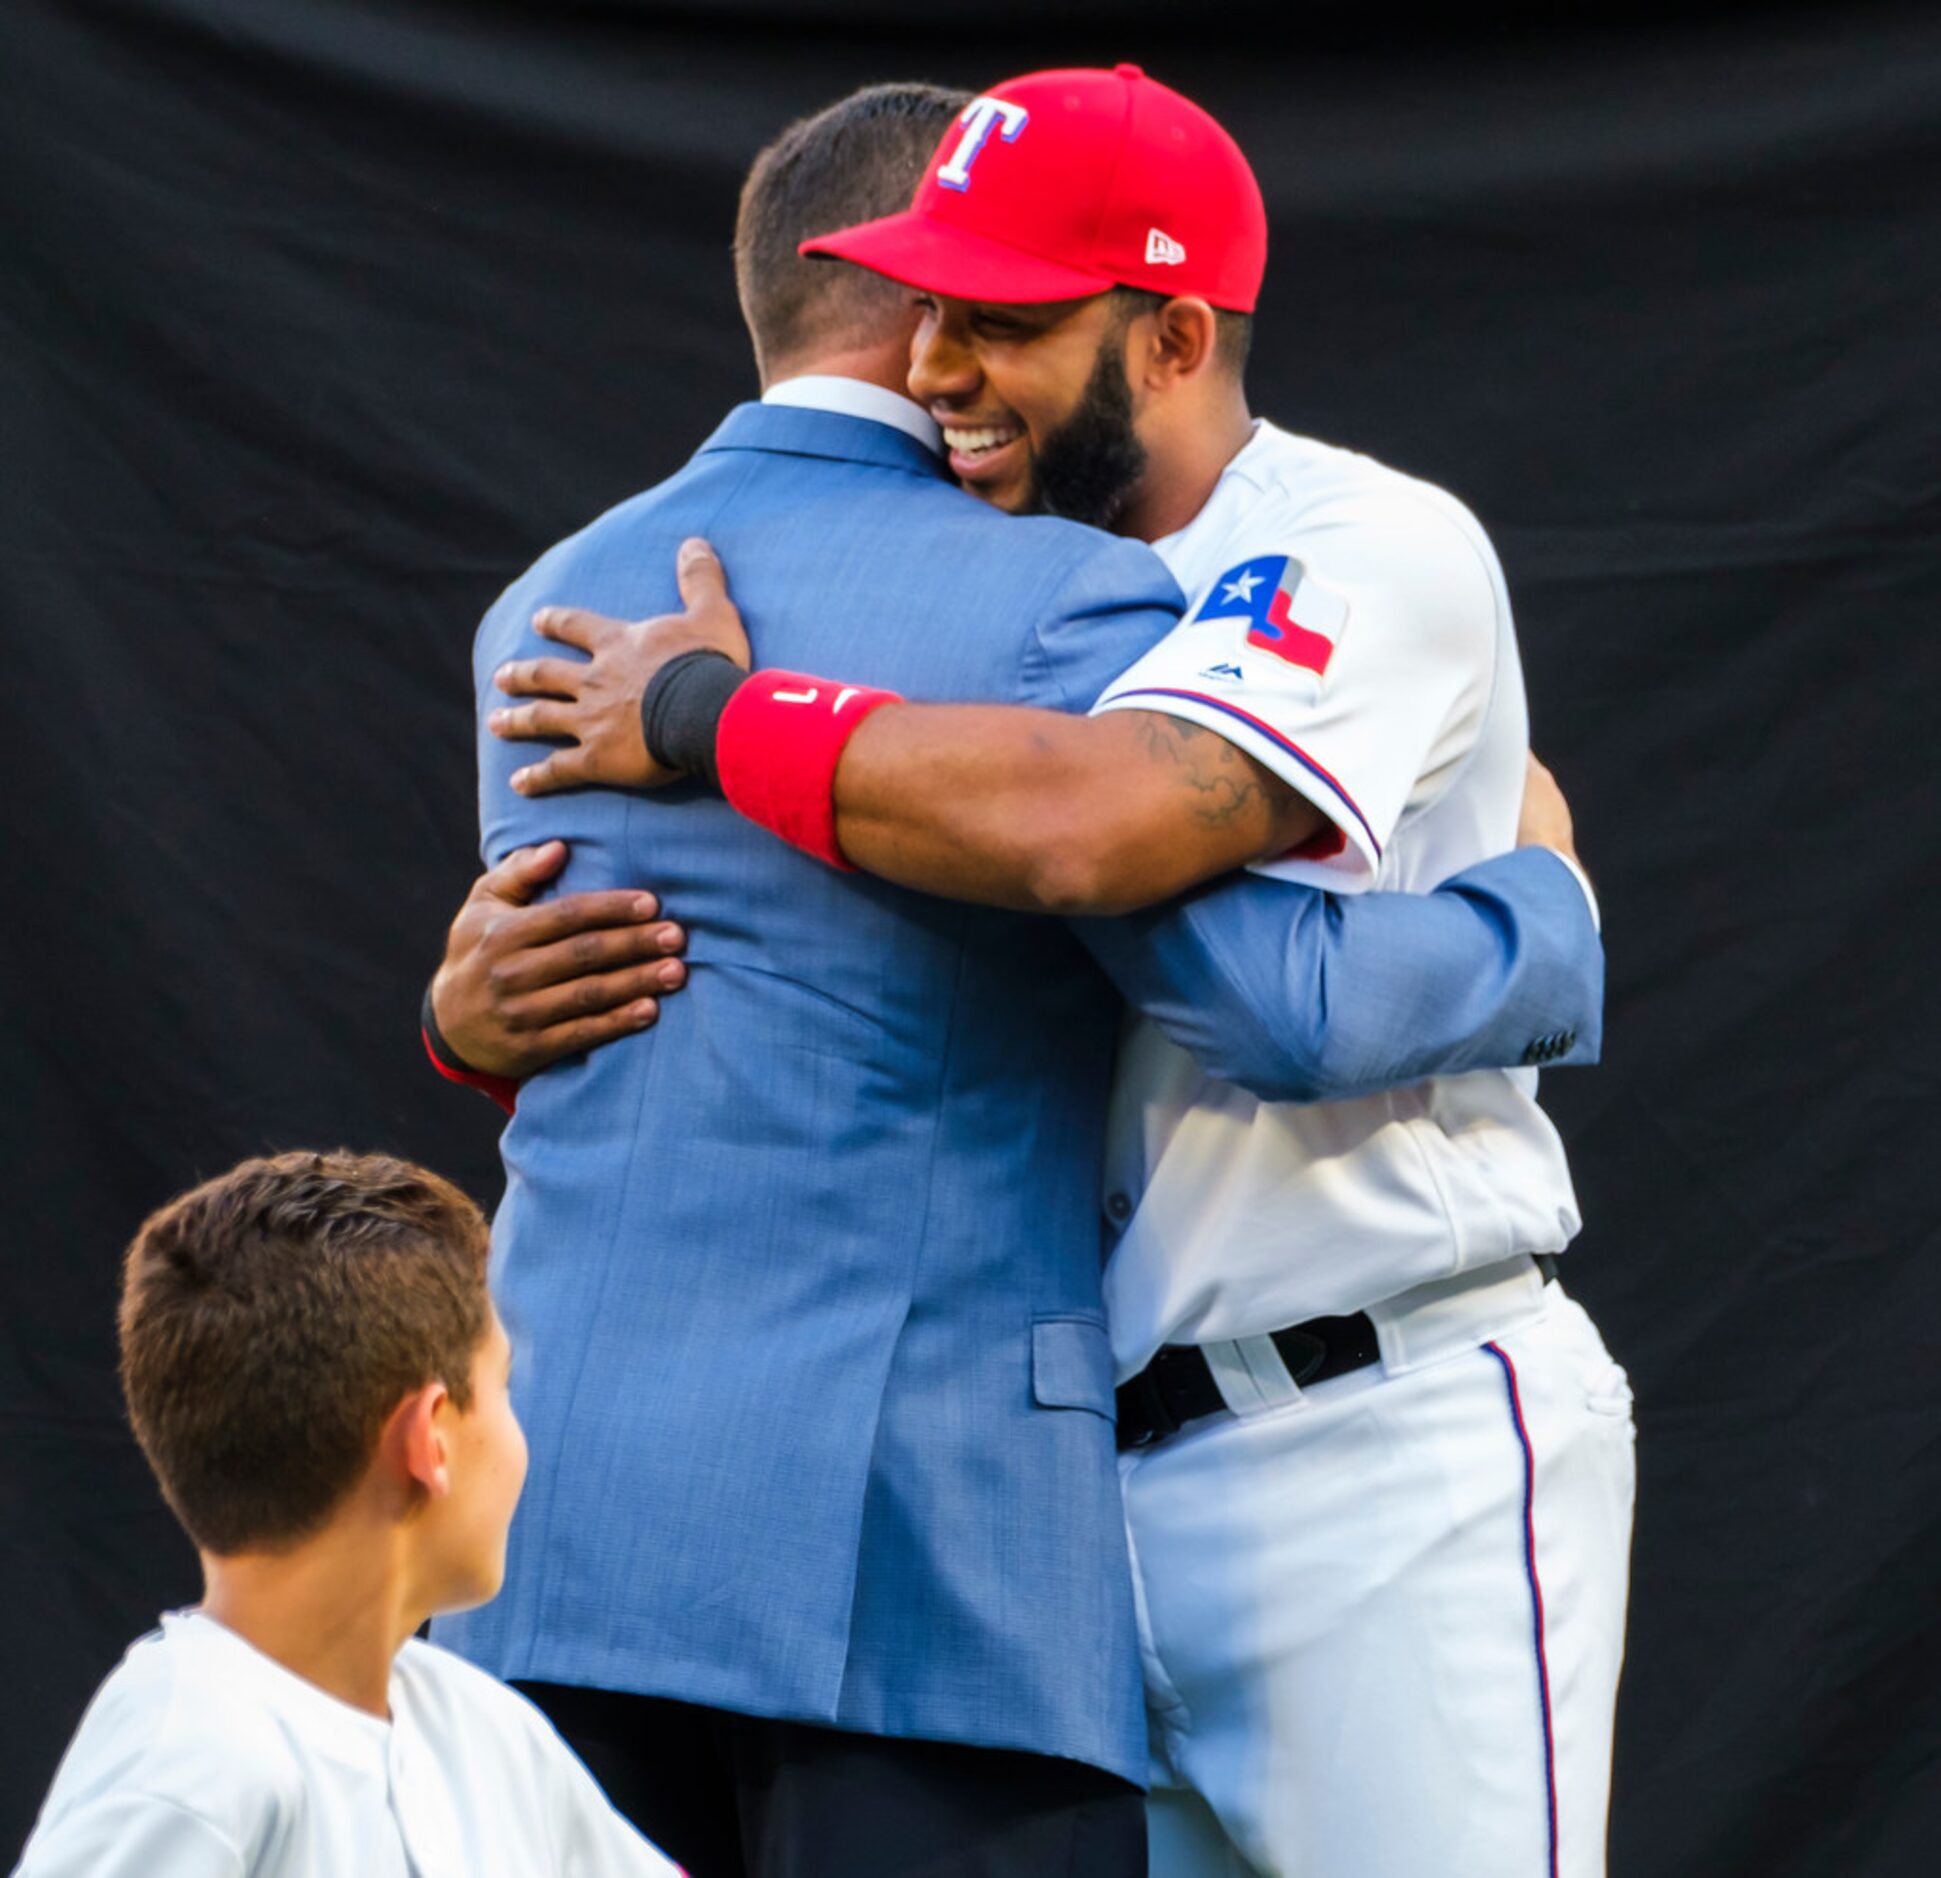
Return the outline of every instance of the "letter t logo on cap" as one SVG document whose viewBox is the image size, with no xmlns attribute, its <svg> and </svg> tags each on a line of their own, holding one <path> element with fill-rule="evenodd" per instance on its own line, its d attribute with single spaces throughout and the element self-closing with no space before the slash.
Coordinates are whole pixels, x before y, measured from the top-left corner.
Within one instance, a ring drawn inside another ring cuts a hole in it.
<svg viewBox="0 0 1941 1878">
<path fill-rule="evenodd" d="M 964 110 L 958 121 L 965 132 L 951 156 L 937 171 L 936 180 L 943 186 L 959 191 L 968 189 L 970 167 L 987 142 L 993 129 L 1000 125 L 1002 141 L 1014 142 L 1028 123 L 1028 111 L 1020 105 L 988 96 L 979 96 Z"/>
</svg>

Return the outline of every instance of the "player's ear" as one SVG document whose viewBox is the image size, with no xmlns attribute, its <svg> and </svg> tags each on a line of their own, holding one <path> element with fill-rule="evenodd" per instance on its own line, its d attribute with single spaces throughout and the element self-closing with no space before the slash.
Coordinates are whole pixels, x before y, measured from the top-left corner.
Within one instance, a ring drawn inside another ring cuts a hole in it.
<svg viewBox="0 0 1941 1878">
<path fill-rule="evenodd" d="M 1153 389 L 1199 376 L 1213 364 L 1217 347 L 1217 316 L 1209 303 L 1196 297 L 1182 296 L 1167 301 L 1154 312 L 1148 356 L 1149 381 Z"/>
</svg>

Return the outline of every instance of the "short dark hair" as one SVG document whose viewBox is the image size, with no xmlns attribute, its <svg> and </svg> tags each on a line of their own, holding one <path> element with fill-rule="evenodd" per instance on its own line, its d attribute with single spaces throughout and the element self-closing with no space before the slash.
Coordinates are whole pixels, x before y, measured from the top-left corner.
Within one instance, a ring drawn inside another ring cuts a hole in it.
<svg viewBox="0 0 1941 1878">
<path fill-rule="evenodd" d="M 1235 377 L 1243 377 L 1250 351 L 1253 325 L 1252 315 L 1215 308 L 1216 360 L 1223 369 Z M 1111 290 L 1119 307 L 1122 326 L 1141 313 L 1157 309 L 1174 296 L 1151 290 L 1121 286 Z"/>
<path fill-rule="evenodd" d="M 385 1418 L 405 1395 L 433 1380 L 443 1381 L 461 1410 L 470 1406 L 472 1365 L 490 1322 L 487 1227 L 476 1206 L 450 1182 L 407 1161 L 342 1152 L 290 1153 L 248 1161 L 166 1204 L 145 1221 L 127 1252 L 119 1318 L 122 1382 L 133 1427 L 167 1501 L 197 1546 L 215 1555 L 286 1547 L 315 1531 L 367 1468 Z"/>
<path fill-rule="evenodd" d="M 789 126 L 757 156 L 742 189 L 734 242 L 737 290 L 764 371 L 787 359 L 848 341 L 866 345 L 909 297 L 909 290 L 848 262 L 806 259 L 796 252 L 802 241 L 909 207 L 929 158 L 971 94 L 921 82 L 873 85 Z"/>
</svg>

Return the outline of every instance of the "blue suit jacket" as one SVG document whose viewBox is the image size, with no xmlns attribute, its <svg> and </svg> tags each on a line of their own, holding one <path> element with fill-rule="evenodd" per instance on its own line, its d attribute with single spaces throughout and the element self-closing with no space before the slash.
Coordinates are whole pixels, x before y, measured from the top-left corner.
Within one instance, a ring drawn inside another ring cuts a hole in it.
<svg viewBox="0 0 1941 1878">
<path fill-rule="evenodd" d="M 536 1456 L 498 1601 L 440 1626 L 439 1636 L 501 1675 L 602 1686 L 876 1732 L 1022 1747 L 1144 1778 L 1144 1725 L 1112 1441 L 1112 1373 L 1101 1309 L 1097 1170 L 1119 1003 L 1072 929 L 1044 920 L 936 900 L 813 863 L 689 788 L 650 798 L 596 791 L 529 804 L 508 787 L 524 752 L 480 731 L 485 856 L 554 834 L 573 843 L 565 889 L 650 882 L 690 928 L 691 985 L 653 1029 L 529 1081 L 503 1140 L 509 1186 L 495 1226 L 494 1285 L 518 1352 L 514 1396 Z M 476 662 L 482 717 L 499 663 L 538 651 L 530 614 L 551 601 L 632 617 L 673 609 L 676 543 L 703 533 L 721 550 L 760 660 L 931 697 L 1081 708 L 1175 621 L 1181 596 L 1147 549 L 1052 520 L 1008 520 L 955 490 L 932 454 L 889 426 L 818 412 L 749 405 L 734 412 L 685 470 L 554 549 L 500 600 L 480 630 Z M 1513 1062 L 1537 1030 L 1594 1029 L 1599 961 L 1575 885 L 1550 861 L 1479 920 L 1487 957 L 1452 958 L 1498 994 L 1470 1035 L 1430 1017 L 1420 1036 L 1364 1006 L 1348 1061 L 1330 1059 L 1325 1038 L 1344 1013 L 1297 1014 L 1314 981 L 1305 947 L 1381 960 L 1323 896 L 1253 881 L 1092 939 L 1122 989 L 1191 1038 L 1211 933 L 1248 954 L 1229 1003 L 1250 1012 L 1225 1072 L 1325 1094 L 1427 1074 L 1462 1049 Z M 1386 969 L 1398 983 L 1423 977 L 1421 925 L 1396 934 Z M 1292 908 L 1322 909 L 1298 941 Z"/>
</svg>

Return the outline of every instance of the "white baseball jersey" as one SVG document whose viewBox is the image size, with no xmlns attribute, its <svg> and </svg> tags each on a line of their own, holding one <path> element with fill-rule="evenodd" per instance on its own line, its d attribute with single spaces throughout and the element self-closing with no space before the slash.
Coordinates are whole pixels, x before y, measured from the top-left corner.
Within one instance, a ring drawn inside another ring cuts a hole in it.
<svg viewBox="0 0 1941 1878">
<path fill-rule="evenodd" d="M 1309 797 L 1338 832 L 1259 870 L 1336 889 L 1424 889 L 1514 844 L 1527 755 L 1527 708 L 1501 568 L 1478 522 L 1448 494 L 1358 454 L 1259 423 L 1191 524 L 1154 545 L 1190 601 L 1181 624 L 1109 688 L 1096 708 L 1159 711 L 1216 730 Z M 1534 1070 L 1472 1072 L 1352 1100 L 1312 1105 L 1268 1104 L 1212 1078 L 1143 1019 L 1126 1036 L 1108 1140 L 1105 1211 L 1123 1229 L 1107 1268 L 1108 1313 L 1121 1377 L 1141 1369 L 1161 1344 L 1243 1338 L 1318 1316 L 1368 1311 L 1416 1286 L 1527 1253 L 1561 1250 L 1581 1223 L 1560 1140 L 1536 1102 Z"/>
<path fill-rule="evenodd" d="M 391 1677 L 389 1723 L 346 1704 L 292 1673 L 207 1616 L 186 1611 L 163 1617 L 161 1631 L 139 1640 L 98 1691 L 63 1760 L 15 1878 L 419 1878 L 680 1878 L 679 1871 L 624 1821 L 543 1716 L 515 1692 L 445 1650 L 413 1639 L 400 1650 Z"/>
</svg>

